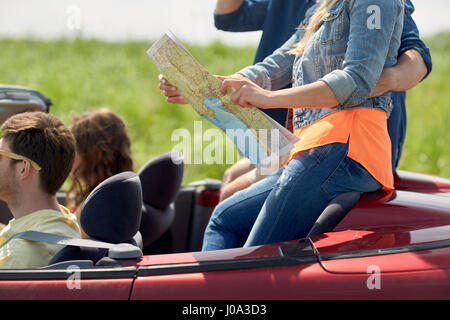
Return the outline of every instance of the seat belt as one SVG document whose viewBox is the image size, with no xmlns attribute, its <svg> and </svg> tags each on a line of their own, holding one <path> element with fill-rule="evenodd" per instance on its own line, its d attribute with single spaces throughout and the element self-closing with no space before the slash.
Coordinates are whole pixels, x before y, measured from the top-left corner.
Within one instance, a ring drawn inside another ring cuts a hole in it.
<svg viewBox="0 0 450 320">
<path fill-rule="evenodd" d="M 72 238 L 58 235 L 35 231 L 30 230 L 16 234 L 5 241 L 0 247 L 0 248 L 7 244 L 10 241 L 16 239 L 55 244 L 66 246 L 86 247 L 93 248 L 108 249 L 108 257 L 115 259 L 135 259 L 140 258 L 143 254 L 140 248 L 128 243 L 113 244 L 96 240 Z"/>
</svg>

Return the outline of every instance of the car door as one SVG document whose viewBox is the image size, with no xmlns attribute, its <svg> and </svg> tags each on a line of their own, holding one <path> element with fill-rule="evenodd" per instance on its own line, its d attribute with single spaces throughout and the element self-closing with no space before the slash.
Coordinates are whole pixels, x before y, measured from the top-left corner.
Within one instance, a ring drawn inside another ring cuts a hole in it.
<svg viewBox="0 0 450 320">
<path fill-rule="evenodd" d="M 390 227 L 362 230 L 346 230 L 313 237 L 312 240 L 322 266 L 328 273 L 343 277 L 351 275 L 355 277 L 360 276 L 365 280 L 360 285 L 366 288 L 365 296 L 370 299 L 450 299 L 450 225 L 435 226 L 417 225 L 413 226 Z M 347 290 L 355 290 L 347 285 Z"/>
<path fill-rule="evenodd" d="M 339 298 L 341 288 L 335 286 L 335 275 L 324 270 L 308 240 L 299 243 L 298 241 L 254 247 L 202 252 L 185 253 L 146 257 L 138 269 L 136 278 L 130 299 L 187 300 L 231 300 L 302 299 Z M 343 281 L 356 281 L 354 275 L 349 275 Z M 364 279 L 358 274 L 358 281 L 364 283 Z M 358 296 L 359 292 L 354 292 L 354 297 Z M 294 245 L 294 251 L 289 249 Z"/>
<path fill-rule="evenodd" d="M 136 271 L 136 267 L 101 267 L 81 268 L 73 264 L 66 265 L 68 266 L 55 269 L 28 269 L 0 270 L 0 300 L 12 299 L 25 300 L 34 300 L 38 299 L 53 300 L 77 299 L 90 300 L 100 299 L 113 300 L 128 300 L 131 290 L 132 284 Z"/>
</svg>

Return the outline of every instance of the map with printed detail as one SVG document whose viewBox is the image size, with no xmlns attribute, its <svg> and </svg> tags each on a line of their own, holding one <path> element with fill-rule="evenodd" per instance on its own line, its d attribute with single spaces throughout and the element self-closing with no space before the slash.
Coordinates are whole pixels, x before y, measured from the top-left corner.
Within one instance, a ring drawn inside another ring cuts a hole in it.
<svg viewBox="0 0 450 320">
<path fill-rule="evenodd" d="M 269 159 L 275 157 L 281 157 L 289 153 L 298 138 L 263 112 L 257 108 L 242 107 L 230 101 L 231 89 L 224 95 L 220 92 L 221 82 L 203 67 L 185 48 L 171 32 L 167 33 L 151 46 L 147 53 L 163 76 L 173 85 L 177 88 L 179 92 L 200 115 L 224 131 L 235 144 L 240 153 L 245 156 L 257 167 Z"/>
</svg>

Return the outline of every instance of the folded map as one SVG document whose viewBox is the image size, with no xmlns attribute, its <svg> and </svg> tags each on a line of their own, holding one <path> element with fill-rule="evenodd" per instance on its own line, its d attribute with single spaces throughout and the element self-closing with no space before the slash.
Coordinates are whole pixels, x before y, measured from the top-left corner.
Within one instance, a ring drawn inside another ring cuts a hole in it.
<svg viewBox="0 0 450 320">
<path fill-rule="evenodd" d="M 200 115 L 224 131 L 235 144 L 240 153 L 245 156 L 258 168 L 264 166 L 273 165 L 273 161 L 279 162 L 278 158 L 285 158 L 292 148 L 294 143 L 299 140 L 291 132 L 257 108 L 242 107 L 230 101 L 231 89 L 224 95 L 220 92 L 221 81 L 206 70 L 184 47 L 171 32 L 167 32 L 164 36 L 154 43 L 147 52 L 163 76 L 173 85 L 177 88 L 179 92 Z"/>
</svg>

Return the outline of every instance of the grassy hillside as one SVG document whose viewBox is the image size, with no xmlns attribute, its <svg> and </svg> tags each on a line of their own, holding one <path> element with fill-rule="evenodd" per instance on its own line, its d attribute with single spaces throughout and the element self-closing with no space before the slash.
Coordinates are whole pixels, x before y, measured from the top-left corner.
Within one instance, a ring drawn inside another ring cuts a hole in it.
<svg viewBox="0 0 450 320">
<path fill-rule="evenodd" d="M 108 106 L 122 115 L 127 123 L 133 143 L 133 154 L 137 169 L 150 159 L 159 154 L 170 150 L 179 142 L 172 142 L 170 138 L 173 131 L 179 128 L 185 128 L 193 133 L 194 121 L 202 120 L 203 130 L 214 127 L 196 114 L 190 106 L 168 104 L 158 87 L 158 71 L 145 53 L 151 43 L 134 42 L 124 43 L 107 43 L 96 41 L 77 40 L 73 41 L 41 41 L 0 39 L 0 83 L 22 85 L 37 89 L 53 99 L 54 104 L 50 111 L 68 124 L 75 114 L 103 106 Z M 449 109 L 450 34 L 444 34 L 428 40 L 434 60 L 434 69 L 430 77 L 409 93 L 407 98 L 408 118 L 408 133 L 403 155 L 400 165 L 401 169 L 450 177 L 450 134 L 447 126 L 450 121 Z M 186 45 L 190 52 L 212 73 L 226 75 L 252 63 L 255 47 L 235 48 L 215 43 L 205 47 Z M 187 165 L 184 183 L 207 177 L 220 179 L 224 171 L 229 165 L 201 165 Z"/>
</svg>

